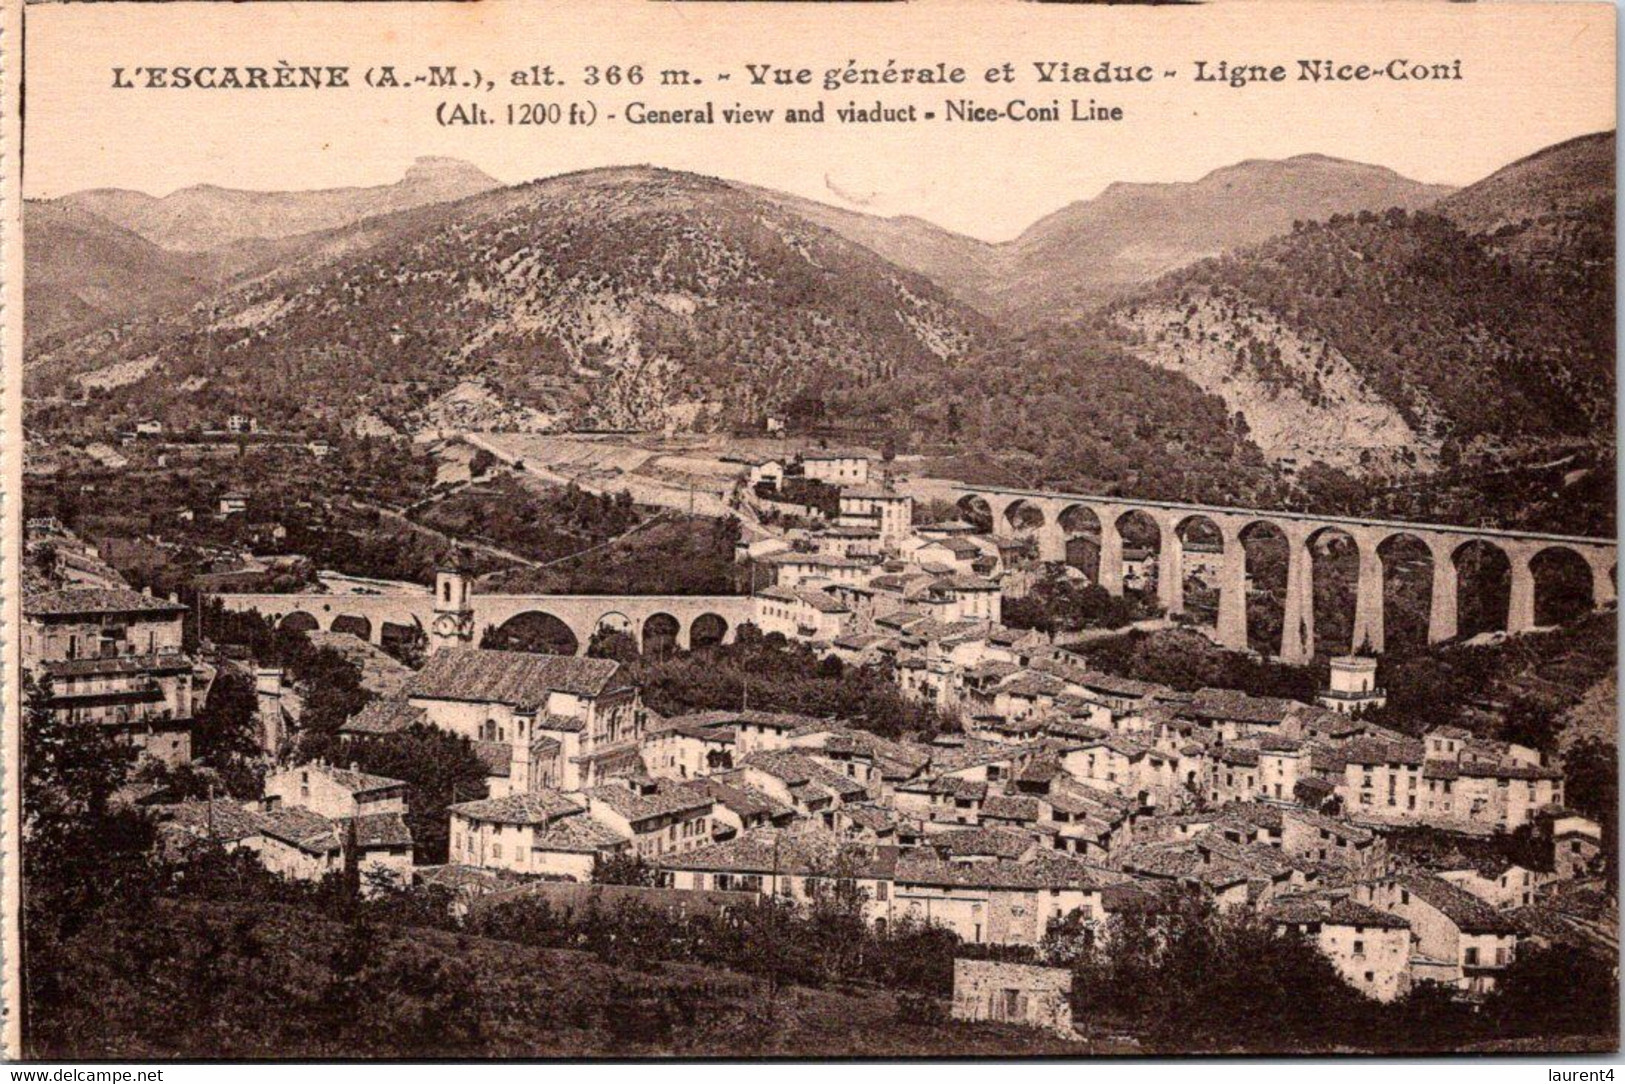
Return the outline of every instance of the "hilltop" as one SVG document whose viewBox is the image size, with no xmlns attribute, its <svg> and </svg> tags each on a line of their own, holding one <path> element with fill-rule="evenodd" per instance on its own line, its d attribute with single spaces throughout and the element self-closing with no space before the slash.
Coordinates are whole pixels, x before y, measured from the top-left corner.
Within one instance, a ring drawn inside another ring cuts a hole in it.
<svg viewBox="0 0 1625 1084">
<path fill-rule="evenodd" d="M 1164 272 L 1290 231 L 1294 221 L 1322 219 L 1338 213 L 1428 206 L 1454 189 L 1412 181 L 1389 169 L 1309 153 L 1284 160 L 1247 160 L 1212 172 L 1193 182 L 1111 184 L 1098 197 L 1073 202 L 1032 224 L 1011 242 L 990 244 L 959 235 L 910 216 L 879 218 L 774 193 L 770 197 L 894 262 L 928 276 L 956 298 L 1015 328 L 1079 319 L 1129 289 L 1146 284 Z"/>
<path fill-rule="evenodd" d="M 111 412 L 144 410 L 186 425 L 241 406 L 273 425 L 341 424 L 365 410 L 408 432 L 436 414 L 436 399 L 471 381 L 499 408 L 519 407 L 534 425 L 703 428 L 759 419 L 810 389 L 853 387 L 902 373 L 920 373 L 968 352 L 985 334 L 985 321 L 927 281 L 741 187 L 700 175 L 622 167 L 567 175 L 363 222 L 278 269 L 218 296 L 214 321 L 198 311 L 115 341 L 77 344 L 41 358 L 34 374 L 44 385 L 160 352 L 163 362 L 96 404 Z"/>
<path fill-rule="evenodd" d="M 400 180 L 388 185 L 297 191 L 256 191 L 208 185 L 191 186 L 161 197 L 124 189 L 92 189 L 60 197 L 60 204 L 90 212 L 143 237 L 164 249 L 202 252 L 249 239 L 276 239 L 340 227 L 370 216 L 464 198 L 499 187 L 498 182 L 470 164 L 453 158 L 419 157 Z"/>
<path fill-rule="evenodd" d="M 1326 463 L 1353 469 L 1431 467 L 1475 452 L 1492 453 L 1553 443 L 1609 439 L 1613 433 L 1612 172 L 1598 163 L 1612 148 L 1612 135 L 1576 141 L 1525 160 L 1449 197 L 1430 212 L 1337 215 L 1322 223 L 1302 223 L 1285 236 L 1177 271 L 1110 307 L 1109 320 L 1117 340 L 1152 365 L 1188 376 L 1243 418 L 1252 437 L 1277 461 Z"/>
<path fill-rule="evenodd" d="M 200 260 L 166 251 L 137 234 L 73 205 L 28 200 L 24 205 L 24 226 L 27 234 L 25 288 L 25 335 L 30 344 L 58 335 L 70 334 L 138 311 L 157 309 L 189 301 L 198 294 L 205 269 Z"/>
</svg>

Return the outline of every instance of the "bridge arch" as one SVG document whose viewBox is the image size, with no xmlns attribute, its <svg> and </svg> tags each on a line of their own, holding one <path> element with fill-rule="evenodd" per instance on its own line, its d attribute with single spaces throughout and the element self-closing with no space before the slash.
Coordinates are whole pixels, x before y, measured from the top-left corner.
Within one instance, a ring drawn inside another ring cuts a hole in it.
<svg viewBox="0 0 1625 1084">
<path fill-rule="evenodd" d="M 1514 563 L 1507 547 L 1482 538 L 1470 538 L 1453 546 L 1450 554 L 1457 584 L 1457 635 L 1466 638 L 1486 632 L 1507 630 L 1511 625 L 1509 610 L 1512 598 Z"/>
<path fill-rule="evenodd" d="M 1381 611 L 1383 624 L 1383 651 L 1412 651 L 1423 649 L 1429 643 L 1433 617 L 1433 588 L 1436 560 L 1433 548 L 1417 533 L 1401 531 L 1387 534 L 1377 544 L 1378 563 L 1382 573 Z"/>
<path fill-rule="evenodd" d="M 320 629 L 320 624 L 315 616 L 303 610 L 293 610 L 282 617 L 277 623 L 277 627 L 291 631 L 308 633 Z"/>
<path fill-rule="evenodd" d="M 1048 522 L 1044 507 L 1039 502 L 1025 499 L 1017 499 L 1012 501 L 1003 509 L 1001 517 L 1009 533 L 1023 534 L 1041 532 Z"/>
<path fill-rule="evenodd" d="M 648 615 L 643 622 L 639 641 L 640 649 L 644 655 L 662 656 L 685 647 L 684 629 L 680 620 L 669 612 L 658 611 Z"/>
<path fill-rule="evenodd" d="M 707 611 L 698 615 L 690 622 L 689 631 L 690 648 L 695 649 L 718 645 L 725 641 L 729 632 L 728 622 L 719 614 Z"/>
<path fill-rule="evenodd" d="M 332 632 L 348 633 L 366 642 L 371 642 L 374 627 L 372 622 L 364 615 L 341 613 L 334 617 L 330 623 L 329 628 Z"/>
<path fill-rule="evenodd" d="M 967 493 L 959 498 L 954 504 L 961 519 L 972 526 L 979 532 L 985 534 L 994 534 L 994 514 L 988 500 L 974 493 Z"/>
<path fill-rule="evenodd" d="M 412 614 L 410 623 L 381 620 L 378 632 L 378 643 L 382 649 L 400 659 L 421 658 L 427 649 L 427 636 L 421 620 Z"/>
<path fill-rule="evenodd" d="M 1073 503 L 1061 507 L 1055 515 L 1053 530 L 1059 541 L 1059 549 L 1065 562 L 1083 572 L 1093 584 L 1100 582 L 1100 565 L 1102 538 L 1102 523 L 1100 515 L 1093 506 L 1083 503 Z"/>
<path fill-rule="evenodd" d="M 1240 524 L 1234 533 L 1243 551 L 1246 587 L 1242 602 L 1246 633 L 1245 645 L 1267 656 L 1274 656 L 1280 651 L 1287 619 L 1291 542 L 1287 533 L 1279 523 L 1266 518 L 1254 518 Z"/>
<path fill-rule="evenodd" d="M 636 635 L 635 623 L 629 616 L 618 610 L 611 610 L 600 615 L 595 622 L 593 630 L 594 634 L 605 631 L 620 632 Z"/>
<path fill-rule="evenodd" d="M 1218 630 L 1219 595 L 1226 543 L 1224 532 L 1213 518 L 1199 514 L 1175 514 L 1170 521 L 1167 540 L 1175 550 L 1177 572 L 1167 586 L 1174 603 L 1168 607 L 1171 613 L 1184 613 L 1191 625 Z M 1173 592 L 1177 583 L 1177 597 Z"/>
<path fill-rule="evenodd" d="M 577 655 L 585 646 L 573 628 L 566 622 L 554 614 L 541 610 L 526 610 L 515 614 L 499 624 L 487 628 L 479 646 L 492 649 L 522 651 L 558 655 Z"/>
<path fill-rule="evenodd" d="M 954 508 L 959 513 L 959 517 L 985 535 L 993 534 L 993 505 L 988 504 L 985 497 L 978 496 L 972 492 L 968 492 L 954 503 Z"/>
<path fill-rule="evenodd" d="M 1595 608 L 1593 573 L 1589 562 L 1576 548 L 1559 544 L 1546 546 L 1532 553 L 1529 558 L 1530 575 L 1532 579 L 1534 623 L 1537 627 L 1562 624 Z"/>
<path fill-rule="evenodd" d="M 1121 582 L 1123 588 L 1144 595 L 1160 593 L 1160 569 L 1162 552 L 1164 548 L 1163 527 L 1153 515 L 1143 509 L 1132 508 L 1116 513 L 1113 525 L 1117 536 L 1122 573 Z"/>
<path fill-rule="evenodd" d="M 1306 540 L 1305 552 L 1308 560 L 1312 594 L 1312 622 L 1316 649 L 1326 654 L 1341 655 L 1367 650 L 1370 632 L 1364 627 L 1369 617 L 1360 612 L 1361 560 L 1372 561 L 1376 555 L 1367 556 L 1361 543 L 1349 529 L 1338 525 L 1328 525 L 1311 532 Z M 1381 573 L 1378 566 L 1373 580 L 1368 581 L 1368 589 L 1380 589 Z"/>
</svg>

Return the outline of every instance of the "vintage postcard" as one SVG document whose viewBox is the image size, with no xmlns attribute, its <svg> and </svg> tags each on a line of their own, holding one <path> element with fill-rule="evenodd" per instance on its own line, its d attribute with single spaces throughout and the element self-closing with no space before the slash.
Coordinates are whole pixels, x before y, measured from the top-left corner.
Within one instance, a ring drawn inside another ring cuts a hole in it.
<svg viewBox="0 0 1625 1084">
<path fill-rule="evenodd" d="M 11 3 L 0 31 L 3 117 L 6 1051 L 32 1061 L 763 1058 L 1611 1053 L 1618 1048 L 1615 8 L 1596 3 L 663 3 L 650 0 L 186 3 L 60 2 Z"/>
</svg>

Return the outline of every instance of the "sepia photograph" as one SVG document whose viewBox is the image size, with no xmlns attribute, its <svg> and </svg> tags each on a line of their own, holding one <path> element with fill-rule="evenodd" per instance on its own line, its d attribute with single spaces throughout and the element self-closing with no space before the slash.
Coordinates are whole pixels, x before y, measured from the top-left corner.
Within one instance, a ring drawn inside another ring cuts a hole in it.
<svg viewBox="0 0 1625 1084">
<path fill-rule="evenodd" d="M 5 269 L 6 1055 L 31 1062 L 1104 1058 L 1616 1055 L 1619 1049 L 1615 7 L 1588 3 L 845 4 L 306 2 L 163 4 L 63 0 L 8 10 Z"/>
</svg>

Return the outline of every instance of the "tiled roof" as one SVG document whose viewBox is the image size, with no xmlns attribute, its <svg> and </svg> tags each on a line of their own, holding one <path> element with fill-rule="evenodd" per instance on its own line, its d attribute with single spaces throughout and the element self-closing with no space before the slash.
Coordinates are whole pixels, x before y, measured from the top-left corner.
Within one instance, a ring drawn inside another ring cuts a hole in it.
<svg viewBox="0 0 1625 1084">
<path fill-rule="evenodd" d="M 1467 777 L 1530 780 L 1555 780 L 1563 778 L 1562 772 L 1555 769 L 1513 762 L 1489 763 L 1464 761 L 1458 765 L 1459 775 Z"/>
<path fill-rule="evenodd" d="M 555 821 L 544 828 L 538 828 L 533 835 L 532 850 L 571 853 L 597 853 L 618 848 L 628 841 L 611 828 L 585 815 L 574 815 Z"/>
<path fill-rule="evenodd" d="M 845 569 L 858 569 L 869 567 L 867 562 L 851 558 L 811 553 L 799 553 L 794 551 L 773 554 L 761 559 L 765 563 L 773 565 L 806 565 L 814 567 Z"/>
<path fill-rule="evenodd" d="M 761 791 L 737 780 L 724 780 L 713 775 L 700 781 L 705 786 L 716 803 L 725 807 L 741 817 L 750 817 L 765 814 L 773 819 L 794 814 L 793 807 L 783 804 Z"/>
<path fill-rule="evenodd" d="M 897 847 L 845 843 L 833 834 L 820 829 L 797 831 L 763 828 L 744 833 L 732 840 L 666 858 L 662 864 L 673 869 L 771 874 L 776 870 L 781 874 L 833 873 L 839 870 L 849 871 L 851 876 L 889 878 L 896 867 L 898 855 Z"/>
<path fill-rule="evenodd" d="M 587 789 L 584 793 L 590 800 L 600 802 L 633 823 L 658 817 L 707 810 L 713 806 L 716 800 L 710 788 L 702 781 L 680 783 L 660 779 L 647 794 L 625 781 L 618 781 Z"/>
<path fill-rule="evenodd" d="M 809 783 L 821 785 L 848 800 L 867 794 L 866 788 L 851 777 L 833 770 L 808 755 L 786 750 L 755 752 L 743 760 L 742 765 L 762 771 L 793 787 Z"/>
<path fill-rule="evenodd" d="M 47 660 L 39 664 L 39 668 L 49 677 L 76 677 L 190 672 L 194 666 L 191 659 L 177 652 L 130 655 L 101 658 L 84 658 L 68 660 Z"/>
<path fill-rule="evenodd" d="M 1015 760 L 1018 747 L 1006 743 L 967 739 L 959 745 L 933 745 L 929 747 L 931 759 L 931 769 L 936 772 L 950 772 L 988 764 L 1008 762 Z"/>
<path fill-rule="evenodd" d="M 480 867 L 457 864 L 449 864 L 437 866 L 415 866 L 413 872 L 418 883 L 427 886 L 437 886 L 457 892 L 476 892 L 493 891 L 501 885 L 503 879 L 497 872 Z"/>
<path fill-rule="evenodd" d="M 511 744 L 504 742 L 480 740 L 475 740 L 471 742 L 476 757 L 482 762 L 486 775 L 505 778 L 511 775 L 513 752 Z"/>
<path fill-rule="evenodd" d="M 1279 725 L 1307 705 L 1287 699 L 1255 697 L 1232 689 L 1203 688 L 1196 691 L 1184 711 L 1196 718 L 1268 725 Z"/>
<path fill-rule="evenodd" d="M 973 857 L 989 857 L 1017 859 L 1034 848 L 1034 838 L 1026 832 L 988 827 L 975 827 L 948 831 L 931 835 L 927 844 L 950 858 Z"/>
<path fill-rule="evenodd" d="M 890 637 L 877 633 L 849 633 L 836 638 L 833 642 L 833 646 L 847 650 L 861 651 L 886 641 Z"/>
<path fill-rule="evenodd" d="M 25 596 L 23 602 L 24 616 L 62 616 L 133 612 L 153 614 L 183 614 L 188 610 L 186 606 L 123 588 L 72 587 L 36 592 Z"/>
<path fill-rule="evenodd" d="M 368 702 L 362 710 L 339 727 L 341 733 L 355 734 L 384 735 L 398 733 L 427 720 L 426 712 L 403 699 L 393 698 L 380 698 Z"/>
<path fill-rule="evenodd" d="M 1377 738 L 1357 738 L 1344 745 L 1342 752 L 1347 763 L 1365 765 L 1397 764 L 1421 766 L 1425 760 L 1422 742 L 1409 739 L 1394 741 Z"/>
<path fill-rule="evenodd" d="M 157 807 L 157 814 L 167 825 L 200 836 L 207 836 L 222 841 L 239 841 L 261 834 L 265 825 L 258 813 L 230 800 L 216 799 L 212 801 L 188 801 L 177 804 Z"/>
<path fill-rule="evenodd" d="M 494 823 L 529 825 L 543 824 L 582 811 L 582 805 L 571 796 L 555 790 L 545 789 L 537 791 L 463 803 L 450 806 L 448 811 L 476 820 Z"/>
<path fill-rule="evenodd" d="M 407 786 L 405 781 L 362 772 L 358 770 L 312 762 L 299 766 L 297 770 L 310 771 L 324 775 L 338 785 L 354 794 L 362 794 L 375 791 Z"/>
<path fill-rule="evenodd" d="M 433 654 L 423 668 L 407 682 L 402 692 L 409 697 L 502 703 L 533 710 L 543 707 L 551 691 L 590 697 L 600 695 L 610 688 L 621 666 L 614 660 L 471 648 L 451 648 Z"/>
<path fill-rule="evenodd" d="M 1028 670 L 1016 674 L 1002 681 L 997 687 L 997 692 L 1020 697 L 1058 696 L 1066 692 L 1066 684 L 1059 678 L 1034 670 Z"/>
<path fill-rule="evenodd" d="M 878 832 L 895 828 L 899 819 L 895 810 L 882 806 L 859 803 L 843 806 L 840 811 L 840 815 L 859 827 Z"/>
<path fill-rule="evenodd" d="M 263 835 L 288 843 L 308 852 L 320 854 L 330 853 L 341 849 L 342 844 L 333 822 L 307 809 L 296 807 L 281 807 L 259 813 Z"/>
<path fill-rule="evenodd" d="M 1259 752 L 1256 748 L 1234 745 L 1225 745 L 1218 749 L 1217 758 L 1224 764 L 1241 767 L 1253 767 L 1259 765 Z"/>
<path fill-rule="evenodd" d="M 832 729 L 828 726 L 821 726 L 818 731 L 809 732 L 808 739 L 795 741 L 795 747 L 834 753 L 851 753 L 867 756 L 881 772 L 883 779 L 896 780 L 911 778 L 929 765 L 931 758 L 929 751 L 922 746 L 893 741 L 863 730 L 851 729 Z"/>
<path fill-rule="evenodd" d="M 848 607 L 826 592 L 809 588 L 797 588 L 792 593 L 799 601 L 823 614 L 839 614 L 851 612 Z"/>
<path fill-rule="evenodd" d="M 930 584 L 932 589 L 952 591 L 999 591 L 999 585 L 996 581 L 972 574 L 960 573 L 940 577 Z"/>
<path fill-rule="evenodd" d="M 365 815 L 354 818 L 356 835 L 355 842 L 360 849 L 405 846 L 410 847 L 414 842 L 411 832 L 400 813 L 391 812 Z"/>
<path fill-rule="evenodd" d="M 1458 887 L 1439 878 L 1423 874 L 1401 874 L 1394 881 L 1441 912 L 1466 933 L 1510 934 L 1516 932 L 1516 925 L 1486 902 Z"/>
<path fill-rule="evenodd" d="M 1375 838 L 1374 833 L 1364 827 L 1310 810 L 1298 808 L 1282 810 L 1282 816 L 1305 824 L 1318 830 L 1324 830 L 1332 834 L 1341 836 L 1357 844 L 1367 842 Z"/>
<path fill-rule="evenodd" d="M 1406 929 L 1410 924 L 1402 918 L 1340 896 L 1310 895 L 1285 897 L 1272 901 L 1265 910 L 1266 917 L 1278 923 L 1297 925 L 1315 924 L 1393 929 Z"/>
<path fill-rule="evenodd" d="M 787 732 L 811 725 L 831 725 L 828 721 L 805 715 L 748 710 L 716 710 L 671 717 L 666 720 L 668 727 L 738 727 L 744 725 Z"/>
<path fill-rule="evenodd" d="M 535 729 L 539 731 L 549 731 L 557 733 L 579 733 L 584 731 L 586 727 L 586 720 L 580 717 L 563 715 L 556 713 L 546 712 L 539 714 L 535 722 Z"/>
<path fill-rule="evenodd" d="M 1039 820 L 1042 812 L 1041 802 L 1038 798 L 1029 796 L 1003 795 L 991 794 L 985 798 L 981 811 L 981 817 L 1031 823 Z"/>
<path fill-rule="evenodd" d="M 937 858 L 927 847 L 906 851 L 899 859 L 895 879 L 900 884 L 981 888 L 1022 889 L 1069 888 L 1086 891 L 1131 881 L 1130 875 L 1093 866 L 1078 860 L 1041 851 L 1029 861 L 1019 862 L 1003 858 L 971 863 L 954 863 Z"/>
</svg>

